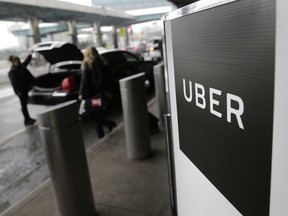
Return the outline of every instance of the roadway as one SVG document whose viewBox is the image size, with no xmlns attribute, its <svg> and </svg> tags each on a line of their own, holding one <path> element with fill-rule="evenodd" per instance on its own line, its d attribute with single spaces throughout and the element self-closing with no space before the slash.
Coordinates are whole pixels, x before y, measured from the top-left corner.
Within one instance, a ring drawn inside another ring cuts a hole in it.
<svg viewBox="0 0 288 216">
<path fill-rule="evenodd" d="M 41 143 L 37 124 L 33 126 L 27 127 L 24 126 L 19 100 L 14 94 L 13 90 L 9 84 L 0 84 L 0 120 L 1 124 L 0 133 L 0 213 L 23 197 L 29 192 L 49 178 L 48 168 L 46 164 L 44 151 Z M 85 145 L 86 148 L 98 142 L 98 139 L 93 124 L 89 119 L 85 119 L 81 123 L 82 132 Z M 48 106 L 32 105 L 27 105 L 32 118 L 36 118 L 38 113 L 42 112 L 49 108 Z M 121 111 L 118 108 L 106 114 L 118 124 L 122 121 Z"/>
</svg>

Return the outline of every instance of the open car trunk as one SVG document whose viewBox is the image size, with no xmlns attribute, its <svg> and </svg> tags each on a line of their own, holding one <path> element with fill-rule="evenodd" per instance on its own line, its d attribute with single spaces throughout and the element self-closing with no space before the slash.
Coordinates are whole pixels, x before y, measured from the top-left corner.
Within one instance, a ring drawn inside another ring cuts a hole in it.
<svg viewBox="0 0 288 216">
<path fill-rule="evenodd" d="M 56 73 L 49 73 L 41 76 L 36 79 L 36 84 L 35 88 L 48 89 L 60 89 L 61 87 L 62 81 L 69 76 L 71 76 L 71 75 L 75 78 L 76 84 L 78 87 L 80 84 L 80 72 L 60 72 Z"/>
</svg>

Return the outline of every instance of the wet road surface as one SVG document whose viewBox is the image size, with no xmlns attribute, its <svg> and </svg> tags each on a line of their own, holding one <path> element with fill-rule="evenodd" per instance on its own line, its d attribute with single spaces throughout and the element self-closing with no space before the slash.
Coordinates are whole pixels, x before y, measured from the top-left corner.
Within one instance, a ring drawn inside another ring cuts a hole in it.
<svg viewBox="0 0 288 216">
<path fill-rule="evenodd" d="M 43 147 L 41 143 L 37 124 L 33 126 L 27 127 L 24 126 L 19 100 L 14 94 L 10 86 L 4 86 L 0 85 L 0 119 L 1 123 L 0 134 L 0 214 L 6 209 L 22 198 L 32 190 L 49 178 L 49 175 L 44 152 Z M 85 145 L 86 148 L 97 143 L 98 139 L 94 127 L 93 122 L 88 118 L 81 121 L 81 127 Z M 45 106 L 33 105 L 27 105 L 32 118 L 36 118 L 37 114 L 44 111 L 50 107 Z M 118 108 L 107 113 L 108 116 L 119 124 L 122 120 L 122 114 Z"/>
</svg>

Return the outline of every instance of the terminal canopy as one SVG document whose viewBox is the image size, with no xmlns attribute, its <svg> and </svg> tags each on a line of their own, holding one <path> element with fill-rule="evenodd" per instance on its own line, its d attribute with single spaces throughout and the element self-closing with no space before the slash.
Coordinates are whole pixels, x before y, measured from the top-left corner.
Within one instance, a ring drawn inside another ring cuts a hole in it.
<svg viewBox="0 0 288 216">
<path fill-rule="evenodd" d="M 92 22 L 96 20 L 100 22 L 104 26 L 114 25 L 121 26 L 129 25 L 135 21 L 135 17 L 126 13 L 109 8 L 110 9 L 100 6 L 87 6 L 69 3 L 61 1 L 49 0 L 39 0 L 35 1 L 31 0 L 0 0 L 0 20 L 15 21 L 26 21 L 29 17 L 33 16 L 44 22 L 58 22 L 68 20 L 74 20 L 78 22 Z"/>
</svg>

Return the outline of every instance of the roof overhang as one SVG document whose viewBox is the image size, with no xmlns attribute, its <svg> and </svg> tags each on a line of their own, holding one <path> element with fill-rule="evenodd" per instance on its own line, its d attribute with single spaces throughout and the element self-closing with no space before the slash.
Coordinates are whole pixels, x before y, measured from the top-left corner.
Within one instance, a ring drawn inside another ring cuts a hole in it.
<svg viewBox="0 0 288 216">
<path fill-rule="evenodd" d="M 173 3 L 179 8 L 195 2 L 200 0 L 167 0 Z"/>
<path fill-rule="evenodd" d="M 109 26 L 111 25 L 124 26 L 136 19 L 135 16 L 122 12 L 113 9 L 107 8 L 100 6 L 88 6 L 69 3 L 61 1 L 49 0 L 50 1 L 44 0 L 24 0 L 0 0 L 0 20 L 17 21 L 27 21 L 28 17 L 33 16 L 38 17 L 38 19 L 44 22 L 57 22 L 69 20 L 74 20 L 78 22 L 90 22 L 90 23 L 95 21 L 100 22 L 102 26 Z"/>
</svg>

